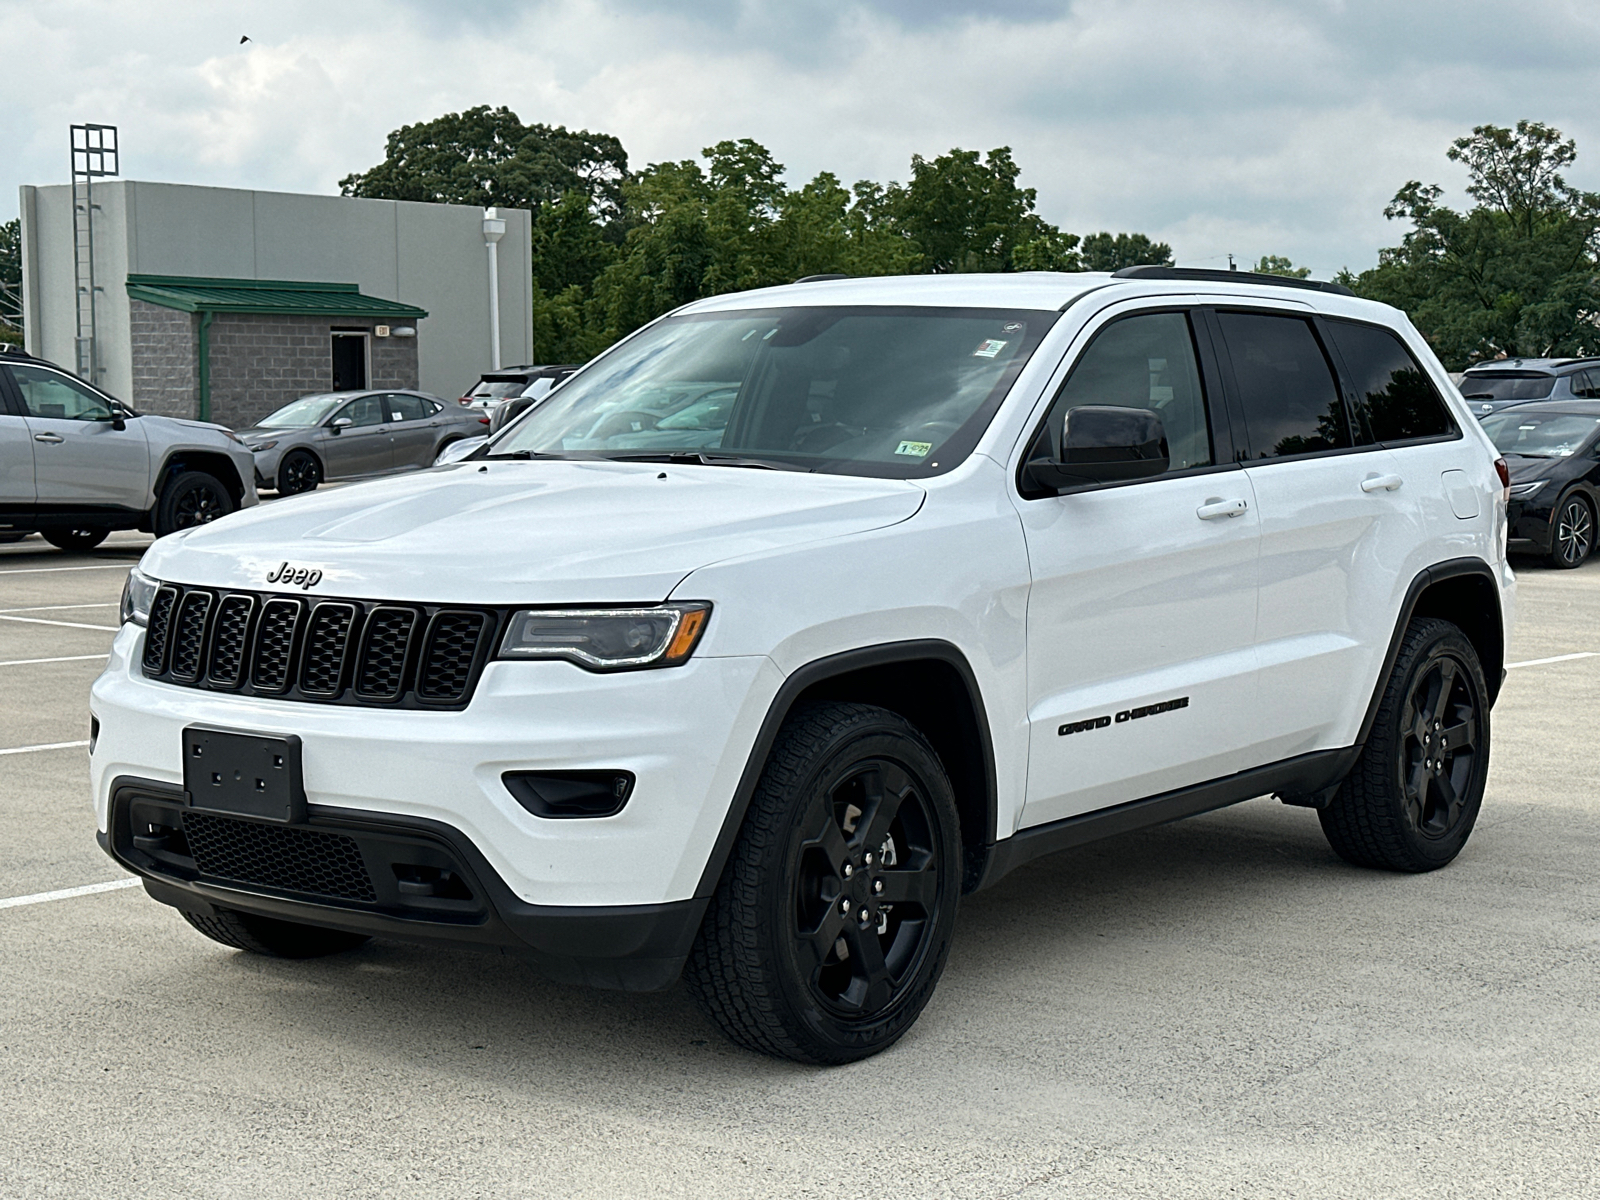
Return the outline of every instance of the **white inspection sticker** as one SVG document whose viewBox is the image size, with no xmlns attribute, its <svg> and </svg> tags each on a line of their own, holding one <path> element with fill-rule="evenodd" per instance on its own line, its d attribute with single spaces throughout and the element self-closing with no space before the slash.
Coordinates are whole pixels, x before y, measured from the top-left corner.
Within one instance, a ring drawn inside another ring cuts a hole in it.
<svg viewBox="0 0 1600 1200">
<path fill-rule="evenodd" d="M 985 339 L 973 353 L 974 357 L 995 358 L 1008 344 L 1007 340 Z"/>
<path fill-rule="evenodd" d="M 896 455 L 903 455 L 919 457 L 926 457 L 931 451 L 933 443 L 914 441 L 901 441 L 895 451 Z"/>
</svg>

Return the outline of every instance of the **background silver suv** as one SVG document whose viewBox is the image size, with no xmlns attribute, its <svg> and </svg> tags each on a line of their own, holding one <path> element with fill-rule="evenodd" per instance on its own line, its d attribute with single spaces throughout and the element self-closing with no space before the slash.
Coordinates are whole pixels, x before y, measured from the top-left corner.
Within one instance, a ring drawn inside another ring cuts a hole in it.
<svg viewBox="0 0 1600 1200">
<path fill-rule="evenodd" d="M 0 537 L 37 531 L 58 548 L 81 550 L 94 547 L 115 529 L 140 529 L 161 536 L 189 526 L 202 524 L 257 502 L 251 452 L 233 435 L 219 425 L 141 414 L 49 362 L 12 351 L 0 357 Z"/>
</svg>

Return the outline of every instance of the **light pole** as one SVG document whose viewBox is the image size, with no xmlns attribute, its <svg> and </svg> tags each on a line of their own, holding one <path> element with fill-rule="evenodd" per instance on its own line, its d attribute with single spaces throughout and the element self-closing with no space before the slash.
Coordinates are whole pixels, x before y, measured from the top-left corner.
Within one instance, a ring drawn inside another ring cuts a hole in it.
<svg viewBox="0 0 1600 1200">
<path fill-rule="evenodd" d="M 505 220 L 499 217 L 497 208 L 491 207 L 484 210 L 482 229 L 488 256 L 489 308 L 491 332 L 491 369 L 498 371 L 501 366 L 501 356 L 497 244 L 505 232 L 506 225 Z"/>
</svg>

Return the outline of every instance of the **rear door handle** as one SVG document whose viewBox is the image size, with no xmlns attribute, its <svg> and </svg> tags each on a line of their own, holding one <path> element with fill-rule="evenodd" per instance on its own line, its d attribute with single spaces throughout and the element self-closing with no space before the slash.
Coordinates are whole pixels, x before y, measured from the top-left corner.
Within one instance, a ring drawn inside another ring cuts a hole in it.
<svg viewBox="0 0 1600 1200">
<path fill-rule="evenodd" d="M 33 435 L 36 442 L 57 444 L 61 443 L 65 440 L 60 436 L 53 433 L 41 433 Z"/>
<path fill-rule="evenodd" d="M 1214 520 L 1233 517 L 1244 514 L 1248 508 L 1248 502 L 1241 498 L 1228 499 L 1210 498 L 1195 511 L 1201 520 Z"/>
<path fill-rule="evenodd" d="M 1381 491 L 1394 491 L 1400 488 L 1403 483 L 1402 477 L 1396 474 L 1388 474 L 1384 475 L 1370 475 L 1361 481 L 1360 487 L 1362 491 L 1369 494 Z"/>
</svg>

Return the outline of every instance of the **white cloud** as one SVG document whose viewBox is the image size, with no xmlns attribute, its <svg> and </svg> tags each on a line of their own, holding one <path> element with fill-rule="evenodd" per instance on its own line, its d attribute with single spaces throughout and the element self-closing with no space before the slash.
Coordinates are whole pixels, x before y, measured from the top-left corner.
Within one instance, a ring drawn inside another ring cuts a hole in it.
<svg viewBox="0 0 1600 1200">
<path fill-rule="evenodd" d="M 980 7 L 949 0 L 792 1 L 716 0 L 675 7 L 639 0 L 397 2 L 280 0 L 224 3 L 0 0 L 0 37 L 7 69 L 0 77 L 0 186 L 65 179 L 67 124 L 90 119 L 120 125 L 126 174 L 138 178 L 321 192 L 381 159 L 384 135 L 399 125 L 482 103 L 509 105 L 524 118 L 616 133 L 636 163 L 689 157 L 719 138 L 752 136 L 768 146 L 797 182 L 825 168 L 846 178 L 905 178 L 910 154 L 1011 144 L 1045 216 L 1075 231 L 1140 229 L 1173 244 L 1181 260 L 1287 254 L 1321 272 L 1366 265 L 1400 233 L 1381 218 L 1383 203 L 1409 178 L 1461 183 L 1442 150 L 1472 125 L 1528 117 L 1554 122 L 1587 148 L 1572 181 L 1600 188 L 1600 130 L 1588 101 L 1600 80 L 1600 10 L 1571 0 L 1529 0 L 1514 11 L 1484 0 L 1373 3 L 1362 0 L 1080 0 L 998 0 Z"/>
</svg>

